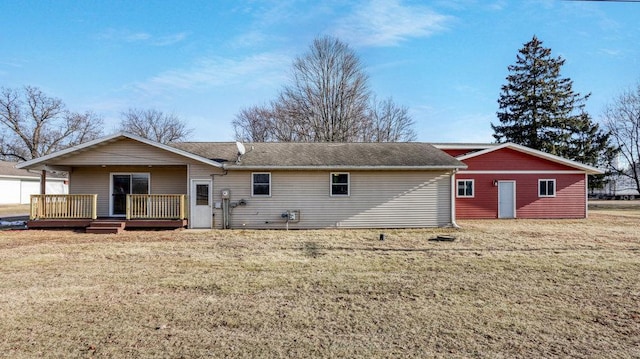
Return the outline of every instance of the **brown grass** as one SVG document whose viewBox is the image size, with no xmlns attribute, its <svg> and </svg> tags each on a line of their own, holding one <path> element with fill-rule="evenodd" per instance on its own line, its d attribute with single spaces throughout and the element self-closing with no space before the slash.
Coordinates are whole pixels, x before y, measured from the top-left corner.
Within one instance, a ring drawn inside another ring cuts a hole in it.
<svg viewBox="0 0 640 359">
<path fill-rule="evenodd" d="M 287 231 L 242 231 L 129 232 L 122 235 L 91 235 L 66 232 L 18 231 L 0 232 L 0 356 L 19 358 L 44 357 L 362 357 L 611 357 L 640 357 L 640 231 L 637 211 L 624 211 L 624 215 L 594 210 L 588 220 L 461 221 L 463 229 L 385 230 L 386 241 L 378 241 L 380 230 Z M 457 236 L 456 242 L 427 241 L 441 233 Z"/>
<path fill-rule="evenodd" d="M 6 216 L 9 215 L 25 215 L 29 214 L 29 204 L 17 204 L 13 205 L 0 205 L 0 217 Z"/>
</svg>

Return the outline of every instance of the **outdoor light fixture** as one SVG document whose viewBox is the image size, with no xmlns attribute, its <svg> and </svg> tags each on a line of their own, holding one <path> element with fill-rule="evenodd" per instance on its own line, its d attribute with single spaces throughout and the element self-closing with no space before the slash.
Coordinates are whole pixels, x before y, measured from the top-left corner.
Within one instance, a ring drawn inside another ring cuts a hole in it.
<svg viewBox="0 0 640 359">
<path fill-rule="evenodd" d="M 496 187 L 497 187 L 498 183 L 498 181 L 499 180 L 495 179 L 493 181 L 493 186 Z"/>
</svg>

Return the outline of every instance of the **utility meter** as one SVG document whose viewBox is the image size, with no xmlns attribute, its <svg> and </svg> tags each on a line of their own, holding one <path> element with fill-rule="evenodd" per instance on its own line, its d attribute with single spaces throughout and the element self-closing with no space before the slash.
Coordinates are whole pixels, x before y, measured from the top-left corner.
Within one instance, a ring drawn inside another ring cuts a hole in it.
<svg viewBox="0 0 640 359">
<path fill-rule="evenodd" d="M 221 191 L 221 195 L 222 199 L 229 199 L 230 197 L 230 190 L 228 189 L 224 189 Z"/>
</svg>

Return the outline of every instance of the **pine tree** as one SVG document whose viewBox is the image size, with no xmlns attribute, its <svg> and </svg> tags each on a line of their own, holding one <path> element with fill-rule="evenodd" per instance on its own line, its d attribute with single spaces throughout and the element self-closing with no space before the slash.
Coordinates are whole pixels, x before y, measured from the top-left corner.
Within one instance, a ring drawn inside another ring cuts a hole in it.
<svg viewBox="0 0 640 359">
<path fill-rule="evenodd" d="M 585 102 L 590 97 L 573 91 L 573 80 L 560 76 L 560 70 L 565 61 L 560 57 L 552 57 L 550 49 L 542 46 L 542 42 L 535 36 L 520 49 L 515 64 L 508 67 L 507 84 L 503 85 L 498 103 L 500 109 L 497 113 L 499 124 L 491 124 L 496 142 L 511 142 L 594 166 L 602 165 L 615 152 L 609 142 L 609 134 L 602 131 L 585 110 Z"/>
</svg>

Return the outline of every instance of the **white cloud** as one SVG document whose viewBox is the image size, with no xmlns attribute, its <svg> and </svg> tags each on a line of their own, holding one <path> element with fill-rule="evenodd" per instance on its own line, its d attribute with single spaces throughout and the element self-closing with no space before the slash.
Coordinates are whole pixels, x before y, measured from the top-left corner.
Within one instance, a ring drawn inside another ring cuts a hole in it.
<svg viewBox="0 0 640 359">
<path fill-rule="evenodd" d="M 367 46 L 392 46 L 412 38 L 426 37 L 438 32 L 446 30 L 447 23 L 452 19 L 448 16 L 440 14 L 424 6 L 417 6 L 403 5 L 400 0 L 372 0 L 362 6 L 357 6 L 357 10 L 351 15 L 338 20 L 336 28 L 332 31 L 334 35 L 354 45 Z"/>
<path fill-rule="evenodd" d="M 153 40 L 153 45 L 158 46 L 166 46 L 174 44 L 182 41 L 186 39 L 188 35 L 186 32 L 182 32 L 178 33 L 164 36 L 158 37 Z"/>
<path fill-rule="evenodd" d="M 598 51 L 601 53 L 612 57 L 620 57 L 622 54 L 623 56 L 623 51 L 616 49 L 602 48 Z"/>
<path fill-rule="evenodd" d="M 197 61 L 189 68 L 169 70 L 159 74 L 145 81 L 132 84 L 135 89 L 151 95 L 165 93 L 177 90 L 193 90 L 227 86 L 238 84 L 244 84 L 248 87 L 255 86 L 271 86 L 275 83 L 281 84 L 284 76 L 286 67 L 290 65 L 291 58 L 276 54 L 264 53 L 237 60 L 218 57 L 203 58 Z"/>
<path fill-rule="evenodd" d="M 146 32 L 134 32 L 126 30 L 109 29 L 97 36 L 99 39 L 118 42 L 135 43 L 145 43 L 154 46 L 166 46 L 174 44 L 184 40 L 187 38 L 188 34 L 184 32 L 160 36 L 156 36 Z"/>
</svg>

